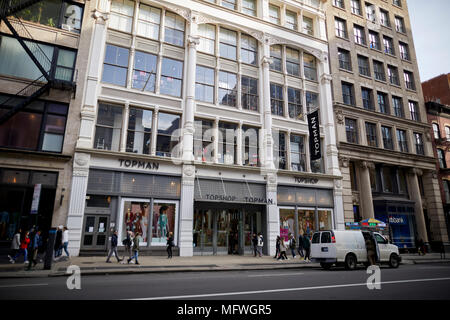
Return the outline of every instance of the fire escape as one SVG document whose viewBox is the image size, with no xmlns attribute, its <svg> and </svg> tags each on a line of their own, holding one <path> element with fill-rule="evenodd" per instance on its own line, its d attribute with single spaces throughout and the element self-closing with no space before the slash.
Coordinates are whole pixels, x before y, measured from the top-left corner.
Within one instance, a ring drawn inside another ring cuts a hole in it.
<svg viewBox="0 0 450 320">
<path fill-rule="evenodd" d="M 61 80 L 55 79 L 56 69 L 56 60 L 53 64 L 51 59 L 45 53 L 40 46 L 36 43 L 26 27 L 18 17 L 17 13 L 26 8 L 43 0 L 0 0 L 0 23 L 2 20 L 10 31 L 12 36 L 18 41 L 32 61 L 39 70 L 42 75 L 30 83 L 9 99 L 1 103 L 10 107 L 13 102 L 18 100 L 10 110 L 4 114 L 0 116 L 0 126 L 52 88 L 57 89 L 69 90 L 73 91 L 75 87 L 75 83 L 71 81 Z"/>
</svg>

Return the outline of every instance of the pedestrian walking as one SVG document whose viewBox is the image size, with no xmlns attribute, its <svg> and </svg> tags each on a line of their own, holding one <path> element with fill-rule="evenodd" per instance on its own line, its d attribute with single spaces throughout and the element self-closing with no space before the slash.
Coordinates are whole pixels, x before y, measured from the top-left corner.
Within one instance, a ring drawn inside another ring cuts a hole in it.
<svg viewBox="0 0 450 320">
<path fill-rule="evenodd" d="M 296 241 L 294 235 L 290 234 L 289 235 L 290 239 L 289 240 L 289 247 L 291 251 L 292 255 L 295 260 L 296 257 L 295 253 L 296 245 Z"/>
<path fill-rule="evenodd" d="M 132 254 L 132 247 L 133 235 L 132 231 L 127 231 L 127 233 L 126 237 L 122 242 L 122 243 L 125 247 L 125 252 L 123 258 L 123 259 L 125 258 L 125 254 L 128 254 L 128 258 L 130 258 L 131 260 Z"/>
<path fill-rule="evenodd" d="M 261 256 L 262 258 L 262 252 L 264 243 L 262 234 L 260 233 L 258 233 L 257 244 L 257 252 L 260 258 Z"/>
<path fill-rule="evenodd" d="M 15 234 L 13 237 L 11 244 L 11 251 L 9 255 L 8 256 L 10 262 L 13 263 L 14 263 L 13 257 L 15 257 L 19 251 L 21 242 L 21 234 L 22 232 L 20 228 Z"/>
<path fill-rule="evenodd" d="M 375 265 L 376 263 L 376 250 L 375 245 L 373 239 L 370 238 L 372 237 L 367 237 L 365 241 L 365 242 L 367 253 L 368 260 L 370 265 Z"/>
<path fill-rule="evenodd" d="M 288 258 L 286 254 L 286 246 L 285 242 L 283 238 L 280 238 L 280 254 L 277 260 L 288 260 Z"/>
<path fill-rule="evenodd" d="M 68 258 L 70 258 L 70 255 L 68 251 L 69 235 L 68 227 L 64 226 L 62 236 L 62 246 Z M 62 251 L 62 249 L 60 250 Z M 61 253 L 62 256 L 62 252 Z"/>
<path fill-rule="evenodd" d="M 42 243 L 41 236 L 41 231 L 39 231 L 37 227 L 33 230 L 31 237 L 30 238 L 30 242 L 28 256 L 29 261 L 27 270 L 31 270 L 31 268 L 36 266 L 38 262 L 37 261 L 38 250 Z"/>
<path fill-rule="evenodd" d="M 303 237 L 301 233 L 299 236 L 298 242 L 298 246 L 297 251 L 302 258 L 304 257 L 303 246 Z"/>
<path fill-rule="evenodd" d="M 118 243 L 118 232 L 115 230 L 112 235 L 111 238 L 111 245 L 108 256 L 106 261 L 107 263 L 111 263 L 110 259 L 113 254 L 115 254 L 115 256 L 118 262 L 120 262 L 124 259 L 120 259 L 119 256 L 117 249 Z"/>
<path fill-rule="evenodd" d="M 168 259 L 171 259 L 172 257 L 172 249 L 174 246 L 174 242 L 173 233 L 171 232 L 169 232 L 169 235 L 167 239 L 167 250 L 166 248 L 168 255 Z"/>
<path fill-rule="evenodd" d="M 304 261 L 311 261 L 310 259 L 311 243 L 309 237 L 306 235 L 304 235 L 303 238 L 303 247 L 305 251 L 305 254 Z"/>
<path fill-rule="evenodd" d="M 279 257 L 280 253 L 280 246 L 281 240 L 280 236 L 277 236 L 276 241 L 276 252 L 274 257 L 272 257 L 277 259 Z"/>
<path fill-rule="evenodd" d="M 62 254 L 62 235 L 63 231 L 62 230 L 62 226 L 58 226 L 55 238 L 54 248 L 55 254 L 55 258 L 57 258 L 61 256 Z"/>
<path fill-rule="evenodd" d="M 440 256 L 441 259 L 445 259 L 445 249 L 444 242 L 441 241 L 439 244 L 439 248 Z"/>
<path fill-rule="evenodd" d="M 132 256 L 126 261 L 128 261 L 128 265 L 134 258 L 135 260 L 135 264 L 138 265 L 139 265 L 138 258 L 139 249 L 139 245 L 141 238 L 140 234 L 141 233 L 137 232 L 133 240 L 133 244 L 132 248 L 133 256 Z"/>
<path fill-rule="evenodd" d="M 24 257 L 24 263 L 27 264 L 28 262 L 28 247 L 30 243 L 29 233 L 28 230 L 25 234 L 25 235 L 21 242 L 18 253 L 13 257 L 11 263 L 15 263 L 17 259 L 20 255 L 23 255 Z"/>
<path fill-rule="evenodd" d="M 257 245 L 258 239 L 256 234 L 254 233 L 253 232 L 252 239 L 252 246 L 254 254 L 254 257 L 258 256 L 257 255 Z"/>
</svg>

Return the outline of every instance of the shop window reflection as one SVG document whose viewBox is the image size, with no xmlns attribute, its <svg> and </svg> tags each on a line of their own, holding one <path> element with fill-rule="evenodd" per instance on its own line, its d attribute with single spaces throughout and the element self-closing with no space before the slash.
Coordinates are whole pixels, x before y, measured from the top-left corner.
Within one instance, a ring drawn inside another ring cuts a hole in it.
<svg viewBox="0 0 450 320">
<path fill-rule="evenodd" d="M 315 210 L 299 209 L 298 212 L 298 219 L 299 233 L 302 235 L 306 235 L 310 238 L 315 229 L 316 231 L 315 218 Z"/>
</svg>

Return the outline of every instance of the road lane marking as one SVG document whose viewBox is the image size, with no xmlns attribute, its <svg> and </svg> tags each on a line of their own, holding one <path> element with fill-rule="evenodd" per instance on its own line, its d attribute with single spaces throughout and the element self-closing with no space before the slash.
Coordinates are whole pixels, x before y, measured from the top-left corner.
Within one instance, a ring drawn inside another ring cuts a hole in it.
<svg viewBox="0 0 450 320">
<path fill-rule="evenodd" d="M 125 299 L 123 300 L 157 300 L 180 299 L 198 298 L 207 297 L 229 296 L 244 295 L 258 294 L 271 293 L 276 293 L 298 291 L 315 290 L 324 289 L 343 288 L 348 287 L 367 286 L 366 282 L 362 283 L 337 285 L 320 286 L 312 287 L 295 288 L 281 289 L 265 290 L 251 291 L 235 292 L 215 293 L 207 294 L 191 295 L 175 296 L 153 297 L 147 298 Z M 393 281 L 387 281 L 378 284 L 390 284 L 412 283 L 416 282 L 439 281 L 446 281 L 450 280 L 450 277 L 446 278 L 442 278 L 420 279 L 407 280 Z M 375 285 L 379 283 L 375 283 Z"/>
<path fill-rule="evenodd" d="M 305 273 L 284 273 L 280 274 L 281 273 L 277 274 L 273 274 L 259 275 L 248 275 L 248 277 L 263 277 L 280 276 L 293 276 L 302 275 Z"/>
<path fill-rule="evenodd" d="M 39 286 L 47 286 L 50 284 L 25 284 L 21 285 L 0 285 L 0 288 L 9 288 L 22 287 Z"/>
</svg>

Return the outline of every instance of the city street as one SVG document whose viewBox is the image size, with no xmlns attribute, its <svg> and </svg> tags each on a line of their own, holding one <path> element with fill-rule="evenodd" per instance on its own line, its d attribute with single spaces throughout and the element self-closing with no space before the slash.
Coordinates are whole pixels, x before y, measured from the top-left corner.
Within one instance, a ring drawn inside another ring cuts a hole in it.
<svg viewBox="0 0 450 320">
<path fill-rule="evenodd" d="M 193 272 L 177 273 L 88 276 L 81 276 L 81 290 L 69 290 L 66 285 L 67 277 L 56 277 L 25 279 L 8 279 L 0 280 L 0 300 L 13 299 L 128 299 L 163 300 L 175 299 L 216 300 L 304 300 L 313 299 L 330 300 L 341 299 L 348 300 L 373 299 L 391 300 L 402 299 L 432 300 L 450 299 L 450 263 L 438 263 L 434 264 L 402 265 L 397 269 L 381 267 L 381 290 L 369 290 L 365 284 L 369 276 L 363 267 L 353 272 L 338 268 L 327 271 L 317 268 L 310 268 L 283 270 L 262 270 L 242 271 Z"/>
</svg>

